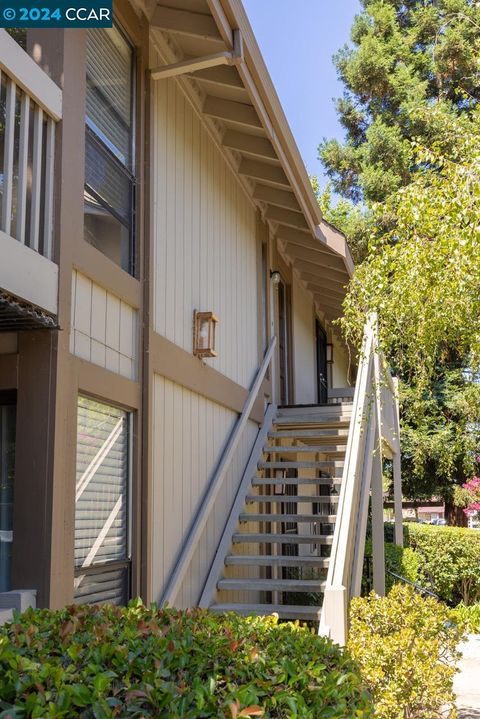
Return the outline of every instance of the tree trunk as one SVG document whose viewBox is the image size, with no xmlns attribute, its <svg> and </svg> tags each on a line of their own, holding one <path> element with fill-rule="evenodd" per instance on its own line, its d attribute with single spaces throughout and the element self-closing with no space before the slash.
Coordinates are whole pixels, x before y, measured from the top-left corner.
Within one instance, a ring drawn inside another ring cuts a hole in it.
<svg viewBox="0 0 480 719">
<path fill-rule="evenodd" d="M 463 509 L 458 507 L 454 505 L 451 498 L 445 500 L 445 517 L 446 521 L 449 526 L 453 526 L 468 527 L 468 518 Z"/>
</svg>

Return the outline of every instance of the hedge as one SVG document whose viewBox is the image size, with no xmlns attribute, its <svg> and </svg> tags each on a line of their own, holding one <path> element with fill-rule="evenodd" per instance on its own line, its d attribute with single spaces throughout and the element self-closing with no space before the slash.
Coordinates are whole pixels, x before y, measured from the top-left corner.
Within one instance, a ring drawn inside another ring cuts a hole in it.
<svg viewBox="0 0 480 719">
<path fill-rule="evenodd" d="M 428 587 L 444 601 L 454 605 L 462 601 L 466 606 L 480 601 L 480 532 L 472 529 L 445 526 L 425 525 L 410 523 L 405 526 L 405 533 L 408 544 L 418 556 L 419 560 L 418 576 L 420 584 Z"/>
<path fill-rule="evenodd" d="M 358 598 L 351 601 L 351 621 L 348 648 L 359 665 L 363 679 L 372 694 L 376 719 L 403 719 L 408 716 L 417 719 L 436 719 L 440 716 L 456 717 L 454 706 L 455 697 L 452 688 L 453 677 L 456 671 L 455 665 L 460 655 L 456 648 L 461 638 L 462 631 L 453 620 L 452 611 L 442 603 L 430 598 L 423 598 L 410 587 L 405 585 L 395 585 L 386 597 L 379 597 L 372 592 L 367 598 Z"/>
<path fill-rule="evenodd" d="M 362 683 L 356 666 L 345 652 L 328 640 L 317 636 L 297 623 L 278 623 L 277 618 L 242 618 L 234 614 L 219 616 L 204 610 L 167 610 L 147 609 L 137 600 L 125 608 L 110 606 L 71 606 L 59 611 L 30 610 L 0 629 L 0 708 L 0 717 L 104 719 L 134 717 L 148 719 L 183 719 L 255 717 L 341 719 L 348 718 L 368 719 L 373 716 L 371 700 Z"/>
<path fill-rule="evenodd" d="M 475 604 L 468 606 L 460 602 L 453 610 L 455 618 L 464 628 L 467 633 L 480 634 L 480 603 Z"/>
</svg>

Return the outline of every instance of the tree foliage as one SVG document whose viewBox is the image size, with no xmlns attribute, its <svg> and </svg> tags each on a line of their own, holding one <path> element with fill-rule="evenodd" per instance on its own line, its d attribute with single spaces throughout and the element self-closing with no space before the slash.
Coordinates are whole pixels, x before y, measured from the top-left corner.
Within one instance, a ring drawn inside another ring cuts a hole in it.
<svg viewBox="0 0 480 719">
<path fill-rule="evenodd" d="M 378 312 L 380 325 L 380 343 L 394 366 L 407 381 L 423 386 L 433 377 L 438 364 L 448 362 L 453 348 L 458 357 L 467 359 L 471 370 L 480 367 L 480 298 L 478 269 L 480 265 L 480 112 L 476 111 L 471 119 L 457 118 L 449 123 L 449 134 L 456 137 L 455 147 L 447 153 L 438 142 L 427 148 L 415 145 L 413 156 L 420 169 L 410 184 L 396 192 L 376 210 L 383 217 L 388 214 L 393 229 L 372 236 L 367 259 L 355 271 L 344 306 L 345 315 L 341 322 L 347 340 L 358 348 L 366 315 L 373 311 Z"/>
<path fill-rule="evenodd" d="M 319 147 L 319 153 L 336 193 L 354 201 L 378 202 L 408 183 L 418 168 L 411 162 L 410 141 L 415 138 L 428 147 L 435 141 L 446 120 L 471 111 L 480 99 L 480 17 L 478 0 L 362 0 L 363 12 L 356 16 L 351 32 L 352 46 L 343 47 L 333 59 L 345 89 L 342 97 L 336 101 L 337 110 L 346 133 L 346 141 L 324 140 Z M 437 104 L 443 115 L 421 112 Z"/>
</svg>

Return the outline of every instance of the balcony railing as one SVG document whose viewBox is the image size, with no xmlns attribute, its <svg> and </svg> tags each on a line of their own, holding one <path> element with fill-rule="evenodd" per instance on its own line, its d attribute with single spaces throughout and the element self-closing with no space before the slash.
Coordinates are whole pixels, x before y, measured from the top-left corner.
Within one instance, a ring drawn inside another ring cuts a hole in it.
<svg viewBox="0 0 480 719">
<path fill-rule="evenodd" d="M 0 31 L 0 231 L 49 259 L 52 259 L 53 213 L 53 189 L 55 142 L 55 125 L 62 117 L 62 91 L 36 63 L 4 30 Z"/>
</svg>

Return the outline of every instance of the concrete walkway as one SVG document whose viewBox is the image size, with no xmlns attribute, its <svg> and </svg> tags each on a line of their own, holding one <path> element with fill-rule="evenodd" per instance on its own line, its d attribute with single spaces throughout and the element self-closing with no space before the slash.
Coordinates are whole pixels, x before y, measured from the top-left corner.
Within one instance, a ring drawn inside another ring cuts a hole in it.
<svg viewBox="0 0 480 719">
<path fill-rule="evenodd" d="M 460 670 L 454 680 L 454 690 L 457 696 L 457 703 L 459 719 L 480 719 L 480 635 L 470 635 L 465 642 L 461 644 L 459 648 L 463 655 L 459 665 Z"/>
</svg>

